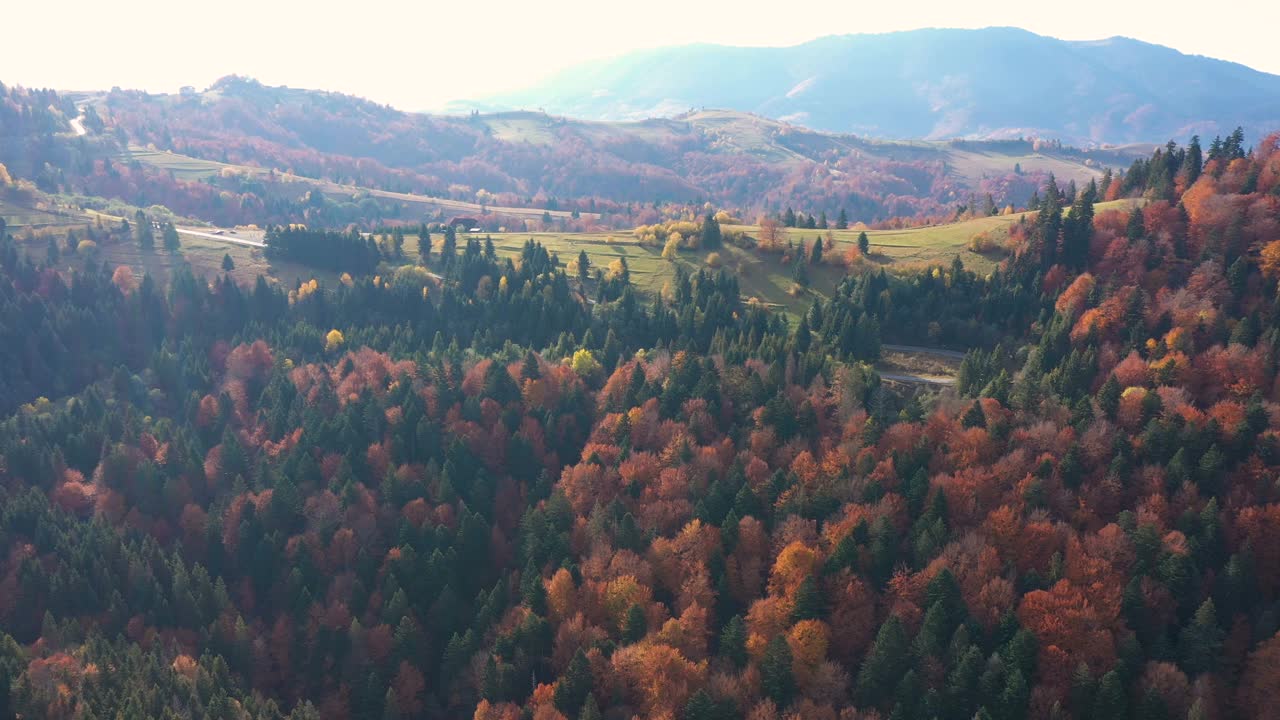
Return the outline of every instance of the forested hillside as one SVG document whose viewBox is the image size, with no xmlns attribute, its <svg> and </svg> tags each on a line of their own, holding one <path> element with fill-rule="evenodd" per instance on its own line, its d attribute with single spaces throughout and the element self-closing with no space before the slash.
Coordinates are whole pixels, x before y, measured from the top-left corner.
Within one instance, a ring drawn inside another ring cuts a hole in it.
<svg viewBox="0 0 1280 720">
<path fill-rule="evenodd" d="M 792 205 L 835 215 L 844 209 L 855 222 L 932 215 L 951 210 L 972 194 L 992 193 L 997 203 L 1023 205 L 1050 172 L 1083 184 L 1100 176 L 1103 166 L 1125 166 L 1135 157 L 1131 149 L 1080 151 L 1052 139 L 1013 138 L 993 143 L 900 143 L 824 133 L 739 112 L 705 111 L 675 118 L 619 123 L 586 122 L 533 112 L 439 116 L 407 113 L 344 95 L 266 86 L 246 78 L 227 77 L 203 93 L 158 96 L 117 90 L 90 99 L 110 131 L 134 145 L 147 145 L 204 160 L 280 171 L 359 188 L 406 192 L 495 206 L 565 210 L 591 215 L 598 227 L 628 227 L 657 220 L 670 207 L 699 209 L 703 203 L 739 208 L 746 217 Z M 215 167 L 199 186 L 206 195 L 213 188 L 239 196 L 245 219 L 266 211 L 278 223 L 282 195 L 301 195 L 298 183 L 281 185 L 270 177 Z M 234 211 L 205 198 L 189 205 L 201 215 Z M 87 182 L 93 188 L 112 187 L 96 177 Z"/>
<path fill-rule="evenodd" d="M 589 286 L 533 240 L 509 260 L 477 237 L 457 238 L 416 266 L 282 288 L 261 278 L 252 287 L 178 271 L 168 284 L 96 263 L 64 273 L 23 251 L 0 226 L 0 411 L 0 718 L 656 718 L 1149 719 L 1270 718 L 1280 655 L 1280 410 L 1276 369 L 1280 335 L 1280 148 L 1274 135 L 1250 150 L 1236 140 L 1162 148 L 1104 188 L 1086 184 L 1072 197 L 1051 182 L 1036 190 L 1036 215 L 1011 234 L 1011 256 L 988 276 L 953 265 L 894 275 L 860 265 L 795 323 L 741 297 L 737 278 L 724 272 L 679 273 L 668 292 L 639 296 L 623 258 Z M 970 344 L 954 392 L 893 391 L 869 366 L 884 342 Z M 371 247 L 352 234 L 274 227 L 266 235 L 270 252 L 305 255 L 322 246 L 362 264 Z M 1147 199 L 1132 211 L 1095 212 L 1094 203 L 1115 191 Z"/>
</svg>

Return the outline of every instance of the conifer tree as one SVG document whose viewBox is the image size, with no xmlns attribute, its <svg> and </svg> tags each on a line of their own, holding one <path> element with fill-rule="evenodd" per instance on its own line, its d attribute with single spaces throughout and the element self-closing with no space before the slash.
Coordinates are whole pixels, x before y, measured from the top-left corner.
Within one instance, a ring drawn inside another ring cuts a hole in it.
<svg viewBox="0 0 1280 720">
<path fill-rule="evenodd" d="M 772 700 L 781 708 L 789 704 L 796 689 L 792 666 L 793 659 L 790 647 L 783 635 L 775 635 L 768 645 L 760 666 L 761 689 L 764 696 Z"/>
</svg>

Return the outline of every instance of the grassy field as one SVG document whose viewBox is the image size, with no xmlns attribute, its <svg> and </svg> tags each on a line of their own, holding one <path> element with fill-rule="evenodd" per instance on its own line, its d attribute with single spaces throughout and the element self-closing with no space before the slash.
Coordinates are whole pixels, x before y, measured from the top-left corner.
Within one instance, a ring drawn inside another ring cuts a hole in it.
<svg viewBox="0 0 1280 720">
<path fill-rule="evenodd" d="M 693 271 L 706 265 L 707 250 L 684 250 L 674 262 L 661 258 L 661 247 L 639 244 L 632 234 L 624 231 L 609 233 L 497 233 L 481 235 L 492 237 L 499 256 L 516 257 L 527 240 L 533 239 L 557 254 L 564 265 L 574 260 L 585 249 L 593 267 L 606 268 L 619 258 L 625 258 L 634 284 L 645 293 L 657 293 L 674 277 L 677 264 Z M 1002 257 L 971 252 L 968 244 L 975 235 L 988 232 L 998 238 L 1028 213 L 1003 216 L 986 217 L 956 223 L 899 230 L 867 230 L 871 248 L 869 266 L 901 272 L 950 263 L 958 255 L 966 267 L 985 274 L 993 270 Z M 782 264 L 780 255 L 768 255 L 727 245 L 717 250 L 723 267 L 737 275 L 744 297 L 753 297 L 795 315 L 806 310 L 815 296 L 826 297 L 845 275 L 845 269 L 836 263 L 809 267 L 810 291 L 794 294 L 791 267 Z M 857 243 L 858 230 L 831 231 L 836 243 L 835 255 L 841 256 Z M 785 232 L 792 241 L 810 245 L 826 231 L 790 228 Z M 1097 212 L 1131 207 L 1134 201 L 1126 200 L 1097 204 Z M 411 260 L 418 255 L 417 236 L 407 236 L 405 243 L 405 256 Z M 754 226 L 725 226 L 754 236 L 759 230 Z M 441 237 L 433 237 L 437 253 Z"/>
<path fill-rule="evenodd" d="M 1022 155 L 1015 155 L 978 150 L 970 150 L 948 147 L 946 151 L 949 165 L 953 174 L 967 182 L 975 185 L 985 176 L 997 176 L 1012 173 L 1019 164 L 1024 172 L 1052 172 L 1060 183 L 1064 185 L 1072 179 L 1082 186 L 1092 179 L 1100 179 L 1103 173 L 1100 168 L 1088 167 L 1074 159 L 1055 156 L 1049 153 L 1035 152 Z"/>
<path fill-rule="evenodd" d="M 256 173 L 267 172 L 259 168 L 232 165 L 180 155 L 169 152 L 148 149 L 134 146 L 129 148 L 126 158 L 171 172 L 180 181 L 197 181 L 219 174 L 225 167 L 240 171 Z"/>
<path fill-rule="evenodd" d="M 9 228 L 14 231 L 24 228 L 37 228 L 62 225 L 79 218 L 79 213 L 74 214 L 68 209 L 50 206 L 46 210 L 41 206 L 32 207 L 25 203 L 20 204 L 9 200 L 0 199 L 0 218 L 4 218 Z"/>
<path fill-rule="evenodd" d="M 635 287 L 648 294 L 661 292 L 681 265 L 691 272 L 707 266 L 708 250 L 683 250 L 675 260 L 662 259 L 660 246 L 640 244 L 628 230 L 609 233 L 495 233 L 491 235 L 500 256 L 515 257 L 529 238 L 541 243 L 568 265 L 585 249 L 593 267 L 604 269 L 625 257 Z M 903 272 L 951 263 L 957 255 L 967 267 L 981 273 L 991 272 L 1002 257 L 971 252 L 968 245 L 975 236 L 986 233 L 999 245 L 1010 226 L 1026 218 L 1027 213 L 980 218 L 956 223 L 896 230 L 867 230 L 871 251 L 867 258 L 868 267 Z M 249 284 L 262 274 L 291 288 L 297 281 L 317 277 L 331 284 L 335 276 L 281 260 L 268 262 L 260 249 L 183 234 L 179 257 L 160 251 L 144 254 L 131 242 L 109 243 L 98 249 L 99 260 L 167 278 L 176 263 L 187 261 L 197 273 L 209 277 L 219 273 L 223 253 L 230 254 L 236 266 L 234 277 Z M 744 297 L 754 298 L 794 316 L 804 311 L 815 298 L 829 295 L 846 273 L 837 261 L 809 267 L 810 287 L 802 291 L 794 286 L 791 265 L 782 263 L 782 256 L 727 245 L 717 250 L 721 267 L 737 275 Z M 65 235 L 66 227 L 82 227 L 92 220 L 83 213 L 60 214 L 0 201 L 0 213 L 15 229 L 24 227 Z M 152 163 L 170 162 L 175 172 L 217 172 L 221 164 L 148 151 Z M 830 231 L 837 247 L 827 256 L 834 261 L 856 245 L 859 229 Z M 811 245 L 827 231 L 790 228 L 785 231 L 790 241 Z M 418 256 L 417 237 L 407 236 L 405 254 L 409 262 Z M 1129 207 L 1136 201 L 1127 200 L 1098 204 L 1098 212 Z M 754 226 L 725 226 L 754 237 L 760 229 Z M 43 259 L 46 240 L 40 237 L 30 251 Z M 82 266 L 83 258 L 65 258 L 66 266 Z M 119 220 L 103 215 L 107 223 Z M 62 207 L 48 209 L 62 213 Z"/>
<path fill-rule="evenodd" d="M 133 240 L 114 239 L 101 242 L 93 253 L 94 264 L 106 263 L 110 267 L 129 266 L 140 279 L 147 272 L 161 282 L 167 282 L 173 271 L 188 262 L 195 274 L 210 279 L 222 273 L 221 266 L 224 254 L 229 254 L 235 265 L 232 275 L 240 284 L 251 287 L 260 274 L 291 289 L 297 282 L 316 277 L 331 285 L 338 276 L 295 263 L 265 259 L 262 249 L 181 233 L 179 251 L 171 253 L 159 247 L 144 253 Z M 62 271 L 82 270 L 89 257 L 67 251 L 65 239 L 72 230 L 80 240 L 86 239 L 88 228 L 100 219 L 105 226 L 114 228 L 121 218 L 91 210 L 78 214 L 53 215 L 0 201 L 0 217 L 5 218 L 13 237 L 29 256 L 42 262 L 46 260 L 48 243 L 51 237 L 56 241 L 61 254 L 57 266 Z"/>
</svg>

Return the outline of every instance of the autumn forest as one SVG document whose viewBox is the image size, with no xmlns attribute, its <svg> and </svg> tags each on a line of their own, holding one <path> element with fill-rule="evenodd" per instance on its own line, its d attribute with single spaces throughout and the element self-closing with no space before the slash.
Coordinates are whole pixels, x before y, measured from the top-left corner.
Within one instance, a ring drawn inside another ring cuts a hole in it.
<svg viewBox="0 0 1280 720">
<path fill-rule="evenodd" d="M 0 86 L 0 720 L 381 720 L 455 718 L 482 720 L 1245 720 L 1274 717 L 1280 679 L 1280 136 L 1187 138 L 1129 155 L 1080 153 L 1079 179 L 1022 167 L 963 186 L 941 156 L 883 156 L 832 144 L 788 166 L 715 154 L 703 130 L 589 145 L 584 128 L 560 128 L 553 144 L 511 142 L 470 120 L 436 121 L 329 96 L 263 113 L 243 111 L 269 90 L 227 80 L 208 120 L 197 102 L 117 92 L 88 107 L 65 94 Z M 531 237 L 512 254 L 496 249 L 488 224 L 577 232 L 612 224 L 714 251 L 731 244 L 783 273 L 798 312 L 751 296 L 731 268 L 674 264 L 661 292 L 643 290 L 626 258 L 604 268 Z M 837 251 L 819 232 L 1014 215 L 986 271 L 956 259 L 923 267 L 889 264 L 865 238 Z M 148 258 L 177 254 L 183 217 L 262 231 L 253 258 L 308 269 L 308 282 L 236 275 L 230 252 L 211 273 L 175 261 L 156 274 L 105 260 L 101 248 L 128 246 Z M 476 233 L 437 214 L 410 218 L 390 193 L 422 193 L 459 202 L 484 185 L 510 214 L 483 215 Z M 191 178 L 120 159 L 120 143 L 264 170 Z M 906 346 L 956 355 L 954 379 L 939 383 L 884 370 L 884 357 Z M 390 128 L 372 147 L 335 149 L 335 121 Z M 334 184 L 381 189 L 336 203 Z M 792 147 L 837 140 L 787 130 Z M 835 276 L 830 292 L 809 288 L 809 273 Z M 59 224 L 71 197 L 88 220 Z M 813 245 L 785 240 L 788 226 L 810 231 Z M 52 200 L 20 217 L 32 197 Z"/>
</svg>

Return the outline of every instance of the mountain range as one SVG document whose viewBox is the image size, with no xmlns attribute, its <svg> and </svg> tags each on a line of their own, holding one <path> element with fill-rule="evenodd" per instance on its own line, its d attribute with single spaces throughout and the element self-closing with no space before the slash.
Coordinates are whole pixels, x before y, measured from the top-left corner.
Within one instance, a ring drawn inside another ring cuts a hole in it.
<svg viewBox="0 0 1280 720">
<path fill-rule="evenodd" d="M 1253 138 L 1280 125 L 1280 78 L 1235 63 L 1182 53 L 1169 48 L 1122 37 L 1093 41 L 1065 41 L 1014 28 L 989 28 L 977 30 L 927 29 L 893 33 L 829 36 L 791 47 L 738 47 L 702 44 L 637 51 L 614 59 L 576 66 L 531 87 L 475 102 L 455 103 L 453 109 L 497 110 L 527 108 L 584 119 L 627 120 L 674 116 L 702 106 L 746 111 L 820 130 L 888 138 L 965 139 L 1052 138 L 1079 145 L 1185 140 L 1189 135 L 1225 135 L 1239 125 Z"/>
</svg>

